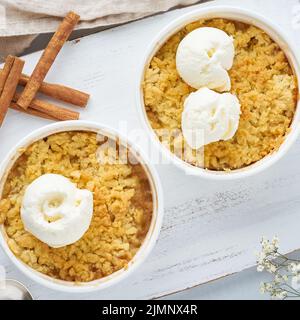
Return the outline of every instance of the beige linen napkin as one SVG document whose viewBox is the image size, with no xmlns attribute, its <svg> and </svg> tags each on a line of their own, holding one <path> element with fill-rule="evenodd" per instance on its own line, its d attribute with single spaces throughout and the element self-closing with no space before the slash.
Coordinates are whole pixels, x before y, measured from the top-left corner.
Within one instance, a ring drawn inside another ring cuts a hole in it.
<svg viewBox="0 0 300 320">
<path fill-rule="evenodd" d="M 18 54 L 28 47 L 37 34 L 51 32 L 55 30 L 59 22 L 70 10 L 74 11 L 81 16 L 81 20 L 76 29 L 83 29 L 118 24 L 133 20 L 160 12 L 166 11 L 177 6 L 185 6 L 204 1 L 194 0 L 80 0 L 0 0 L 0 60 L 8 54 Z"/>
</svg>

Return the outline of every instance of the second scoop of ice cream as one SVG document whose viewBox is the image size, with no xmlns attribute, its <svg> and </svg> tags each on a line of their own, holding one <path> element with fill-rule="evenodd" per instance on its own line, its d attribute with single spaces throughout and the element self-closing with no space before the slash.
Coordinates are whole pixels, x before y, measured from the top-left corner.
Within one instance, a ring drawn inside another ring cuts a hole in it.
<svg viewBox="0 0 300 320">
<path fill-rule="evenodd" d="M 238 98 L 234 95 L 230 93 L 225 93 L 221 94 L 207 88 L 203 88 L 190 94 L 186 99 L 184 103 L 184 109 L 182 115 L 182 129 L 183 135 L 190 148 L 197 149 L 207 144 L 218 141 L 231 139 L 235 134 L 238 128 L 240 115 L 240 104 Z"/>
<path fill-rule="evenodd" d="M 184 81 L 192 87 L 196 89 L 204 87 L 222 92 L 225 91 L 229 91 L 231 87 L 231 82 L 227 71 L 232 67 L 234 58 L 234 51 L 233 38 L 220 29 L 208 27 L 203 27 L 194 30 L 187 35 L 180 43 L 177 50 L 176 59 L 176 66 L 179 74 Z"/>
</svg>

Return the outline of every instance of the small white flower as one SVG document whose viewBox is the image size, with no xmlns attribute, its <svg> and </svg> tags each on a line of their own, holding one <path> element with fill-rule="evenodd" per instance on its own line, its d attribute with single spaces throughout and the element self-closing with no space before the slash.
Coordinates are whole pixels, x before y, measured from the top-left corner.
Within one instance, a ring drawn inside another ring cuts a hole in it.
<svg viewBox="0 0 300 320">
<path fill-rule="evenodd" d="M 262 272 L 264 270 L 264 266 L 262 265 L 258 265 L 257 267 L 257 271 L 260 272 Z"/>
<path fill-rule="evenodd" d="M 282 278 L 286 283 L 288 280 L 288 276 L 286 274 L 282 276 Z"/>
<path fill-rule="evenodd" d="M 297 263 L 296 266 L 296 271 L 299 272 L 300 272 L 300 263 Z"/>
<path fill-rule="evenodd" d="M 279 273 L 275 275 L 274 282 L 276 285 L 282 282 L 283 278 Z"/>
<path fill-rule="evenodd" d="M 264 285 L 266 292 L 271 292 L 273 289 L 273 287 L 271 283 L 264 283 Z"/>
<path fill-rule="evenodd" d="M 288 265 L 288 270 L 293 274 L 297 274 L 297 264 L 293 262 Z"/>
<path fill-rule="evenodd" d="M 300 274 L 296 274 L 298 275 L 293 276 L 291 282 L 292 287 L 296 290 L 298 290 L 300 287 Z"/>
<path fill-rule="evenodd" d="M 272 243 L 275 248 L 278 249 L 279 245 L 279 239 L 276 235 L 272 240 Z"/>
<path fill-rule="evenodd" d="M 270 273 L 275 274 L 277 271 L 277 267 L 269 261 L 265 261 L 265 263 L 263 265 L 266 271 Z"/>
<path fill-rule="evenodd" d="M 276 273 L 277 269 L 275 265 L 271 264 L 269 268 L 269 271 L 272 273 Z"/>
<path fill-rule="evenodd" d="M 268 293 L 266 292 L 271 292 L 273 291 L 273 287 L 271 283 L 267 283 L 261 282 L 260 285 L 260 293 L 263 294 Z"/>
<path fill-rule="evenodd" d="M 266 292 L 265 283 L 261 283 L 260 286 L 260 292 L 261 294 L 265 294 Z"/>
<path fill-rule="evenodd" d="M 275 296 L 277 299 L 281 299 L 281 300 L 286 298 L 287 296 L 287 292 L 285 291 L 281 291 L 277 293 L 276 292 Z"/>
</svg>

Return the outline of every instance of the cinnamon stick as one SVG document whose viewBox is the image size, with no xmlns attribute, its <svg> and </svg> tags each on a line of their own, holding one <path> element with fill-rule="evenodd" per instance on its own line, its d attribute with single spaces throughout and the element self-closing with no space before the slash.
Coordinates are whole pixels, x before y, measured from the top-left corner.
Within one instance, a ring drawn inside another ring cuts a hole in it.
<svg viewBox="0 0 300 320">
<path fill-rule="evenodd" d="M 0 126 L 1 126 L 5 117 L 11 102 L 16 90 L 22 71 L 24 65 L 24 61 L 16 57 L 14 57 L 13 65 L 12 66 L 4 85 L 4 87 L 0 97 Z"/>
<path fill-rule="evenodd" d="M 5 62 L 4 67 L 0 75 L 0 97 L 3 90 L 4 86 L 9 74 L 12 67 L 14 61 L 14 57 L 10 55 L 9 54 L 6 58 Z"/>
<path fill-rule="evenodd" d="M 63 121 L 70 120 L 78 120 L 80 115 L 78 112 L 72 111 L 68 109 L 61 107 L 55 105 L 42 100 L 37 99 L 33 99 L 27 111 L 29 108 L 48 115 L 49 116 L 57 120 Z M 20 97 L 20 93 L 16 92 L 13 98 L 13 101 L 16 102 Z"/>
<path fill-rule="evenodd" d="M 42 118 L 55 121 L 59 120 L 49 115 L 39 111 L 29 108 L 26 110 L 25 110 L 17 105 L 17 103 L 13 102 L 11 102 L 10 107 L 11 109 L 25 113 L 31 115 Z"/>
<path fill-rule="evenodd" d="M 61 101 L 81 107 L 85 107 L 87 105 L 90 95 L 84 92 L 62 85 L 43 82 L 38 91 L 48 96 Z M 23 73 L 20 79 L 19 84 L 19 85 L 26 86 L 30 78 L 30 77 L 24 74 Z"/>
<path fill-rule="evenodd" d="M 79 20 L 80 16 L 73 12 L 69 12 L 62 22 L 57 30 L 48 44 L 36 66 L 21 95 L 17 102 L 22 108 L 27 109 L 41 86 L 44 79 L 61 49 L 63 45 L 69 37 L 75 26 Z"/>
</svg>

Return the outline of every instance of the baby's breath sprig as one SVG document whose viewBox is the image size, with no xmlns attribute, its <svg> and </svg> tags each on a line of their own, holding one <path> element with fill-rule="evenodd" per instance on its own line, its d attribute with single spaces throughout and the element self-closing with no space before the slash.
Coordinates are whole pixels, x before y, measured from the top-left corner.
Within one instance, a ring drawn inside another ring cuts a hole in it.
<svg viewBox="0 0 300 320">
<path fill-rule="evenodd" d="M 279 241 L 277 237 L 275 237 L 270 241 L 263 237 L 261 241 L 262 251 L 257 254 L 257 271 L 260 272 L 265 271 L 273 275 L 274 279 L 269 282 L 265 282 L 261 284 L 260 290 L 262 294 L 269 294 L 272 299 L 279 299 L 296 298 L 300 297 L 300 260 L 291 259 L 279 252 Z"/>
</svg>

